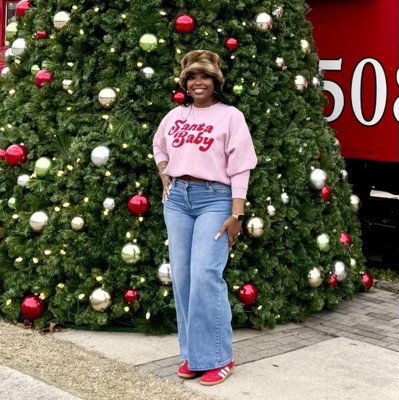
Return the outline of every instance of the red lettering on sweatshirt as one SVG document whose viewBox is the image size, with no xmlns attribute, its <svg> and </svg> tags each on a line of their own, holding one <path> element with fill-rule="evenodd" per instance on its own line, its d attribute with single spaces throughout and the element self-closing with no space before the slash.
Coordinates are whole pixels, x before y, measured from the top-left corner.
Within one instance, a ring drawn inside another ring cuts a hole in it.
<svg viewBox="0 0 399 400">
<path fill-rule="evenodd" d="M 168 132 L 168 136 L 173 136 L 172 147 L 180 147 L 186 144 L 193 144 L 198 145 L 199 151 L 205 152 L 209 150 L 215 139 L 203 135 L 206 134 L 210 134 L 213 130 L 214 127 L 211 125 L 205 125 L 205 123 L 195 124 L 186 124 L 187 120 L 176 120 L 174 124 Z"/>
</svg>

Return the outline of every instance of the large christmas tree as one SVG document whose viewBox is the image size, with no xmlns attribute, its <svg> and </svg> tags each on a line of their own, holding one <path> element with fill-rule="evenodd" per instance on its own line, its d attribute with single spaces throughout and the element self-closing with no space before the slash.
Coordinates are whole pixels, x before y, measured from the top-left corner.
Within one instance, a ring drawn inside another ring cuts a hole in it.
<svg viewBox="0 0 399 400">
<path fill-rule="evenodd" d="M 323 116 L 322 82 L 310 26 L 306 19 L 307 6 L 303 0 L 286 0 L 282 6 L 279 1 L 185 0 L 107 0 L 34 0 L 17 3 L 17 26 L 8 27 L 7 33 L 12 49 L 7 55 L 7 67 L 0 78 L 0 130 L 1 164 L 0 183 L 2 238 L 0 246 L 0 310 L 7 319 L 28 318 L 39 328 L 51 322 L 85 324 L 95 327 L 125 323 L 147 332 L 174 329 L 175 315 L 168 260 L 167 237 L 162 215 L 161 184 L 152 155 L 152 136 L 162 118 L 171 108 L 184 102 L 185 94 L 178 87 L 180 61 L 187 52 L 196 49 L 208 49 L 222 56 L 226 95 L 245 115 L 257 150 L 258 166 L 252 173 L 246 208 L 247 216 L 239 243 L 233 248 L 225 275 L 229 287 L 235 325 L 250 324 L 257 327 L 301 319 L 304 315 L 325 308 L 333 309 L 340 299 L 350 297 L 364 285 L 360 235 L 356 212 L 356 197 L 352 196 L 338 142 Z"/>
</svg>

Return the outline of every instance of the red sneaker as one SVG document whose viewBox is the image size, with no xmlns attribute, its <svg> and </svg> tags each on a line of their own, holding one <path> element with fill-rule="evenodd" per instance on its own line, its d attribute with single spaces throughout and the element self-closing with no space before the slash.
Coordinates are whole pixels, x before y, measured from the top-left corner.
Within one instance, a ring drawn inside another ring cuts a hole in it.
<svg viewBox="0 0 399 400">
<path fill-rule="evenodd" d="M 189 379 L 195 378 L 196 377 L 198 373 L 195 371 L 190 370 L 188 367 L 188 362 L 186 359 L 181 365 L 178 370 L 178 376 L 182 378 Z"/>
<path fill-rule="evenodd" d="M 233 372 L 235 364 L 234 360 L 232 360 L 232 361 L 223 367 L 222 367 L 205 372 L 202 376 L 199 382 L 203 385 L 207 385 L 209 386 L 218 384 L 222 382 Z"/>
</svg>

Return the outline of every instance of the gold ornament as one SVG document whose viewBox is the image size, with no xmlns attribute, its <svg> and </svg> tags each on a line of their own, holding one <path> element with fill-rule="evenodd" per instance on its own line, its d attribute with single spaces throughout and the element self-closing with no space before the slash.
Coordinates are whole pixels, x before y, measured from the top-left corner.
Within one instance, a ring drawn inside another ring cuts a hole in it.
<svg viewBox="0 0 399 400">
<path fill-rule="evenodd" d="M 157 37 L 153 34 L 145 33 L 147 34 L 142 35 L 140 39 L 139 40 L 139 45 L 142 50 L 149 52 L 156 49 L 158 45 L 158 41 Z"/>
<path fill-rule="evenodd" d="M 241 95 L 243 93 L 244 89 L 243 85 L 239 84 L 235 85 L 234 85 L 232 90 L 235 95 Z"/>
<path fill-rule="evenodd" d="M 94 290 L 90 296 L 89 301 L 92 308 L 97 311 L 103 311 L 107 309 L 111 304 L 112 303 L 110 294 L 106 291 L 101 288 L 98 288 Z"/>
<path fill-rule="evenodd" d="M 68 13 L 64 11 L 59 11 L 61 12 L 56 13 L 54 17 L 53 18 L 53 24 L 55 28 L 60 29 L 61 29 L 69 22 L 70 18 L 69 14 Z"/>
<path fill-rule="evenodd" d="M 115 103 L 117 95 L 115 90 L 109 87 L 103 89 L 99 92 L 98 99 L 100 103 L 103 107 L 108 108 L 112 106 Z"/>
<path fill-rule="evenodd" d="M 330 249 L 330 239 L 328 235 L 326 234 L 322 234 L 317 237 L 317 244 L 320 250 L 324 252 L 328 252 Z"/>
<path fill-rule="evenodd" d="M 122 249 L 121 255 L 123 260 L 127 263 L 129 264 L 133 264 L 139 261 L 140 257 L 141 251 L 140 247 L 136 244 L 131 243 L 127 243 Z"/>
<path fill-rule="evenodd" d="M 258 217 L 253 217 L 247 222 L 246 227 L 248 234 L 253 237 L 259 237 L 263 234 L 264 230 L 264 223 L 262 219 Z"/>
<path fill-rule="evenodd" d="M 267 31 L 271 29 L 273 25 L 273 21 L 272 17 L 268 14 L 264 12 L 258 14 L 255 19 L 256 26 L 261 30 L 263 31 Z"/>
<path fill-rule="evenodd" d="M 84 221 L 83 218 L 79 217 L 74 217 L 71 222 L 71 226 L 73 230 L 78 231 L 82 229 L 84 225 Z"/>
<path fill-rule="evenodd" d="M 319 268 L 316 267 L 309 271 L 308 277 L 308 281 L 309 285 L 313 288 L 320 286 L 323 281 L 323 278 L 321 272 Z"/>
<path fill-rule="evenodd" d="M 34 168 L 34 172 L 38 177 L 44 176 L 48 173 L 50 169 L 52 164 L 51 160 L 47 157 L 40 157 L 36 162 Z"/>
</svg>

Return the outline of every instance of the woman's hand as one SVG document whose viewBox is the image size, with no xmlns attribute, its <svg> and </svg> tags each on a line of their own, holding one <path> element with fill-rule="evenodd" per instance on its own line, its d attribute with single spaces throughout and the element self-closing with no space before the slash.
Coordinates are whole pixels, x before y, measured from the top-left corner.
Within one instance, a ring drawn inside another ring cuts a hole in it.
<svg viewBox="0 0 399 400">
<path fill-rule="evenodd" d="M 162 203 L 164 203 L 167 199 L 170 193 L 170 190 L 172 186 L 172 179 L 169 175 L 161 174 L 160 175 L 162 182 L 163 187 L 162 198 Z"/>
<path fill-rule="evenodd" d="M 228 236 L 228 240 L 230 251 L 232 247 L 235 243 L 236 243 L 237 239 L 240 234 L 242 224 L 243 223 L 232 216 L 229 216 L 224 222 L 220 229 L 217 233 L 215 237 L 215 241 L 216 240 L 226 231 L 227 231 Z"/>
</svg>

